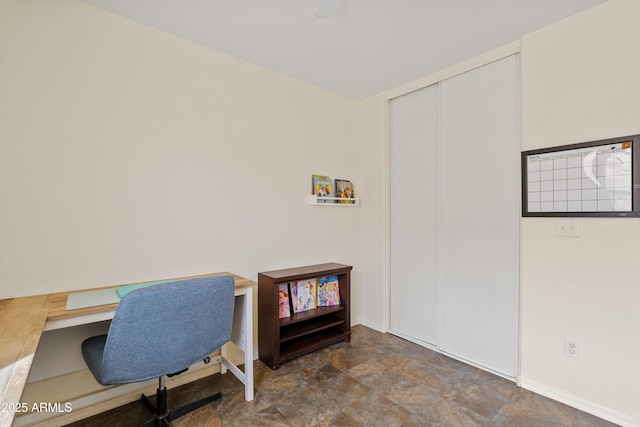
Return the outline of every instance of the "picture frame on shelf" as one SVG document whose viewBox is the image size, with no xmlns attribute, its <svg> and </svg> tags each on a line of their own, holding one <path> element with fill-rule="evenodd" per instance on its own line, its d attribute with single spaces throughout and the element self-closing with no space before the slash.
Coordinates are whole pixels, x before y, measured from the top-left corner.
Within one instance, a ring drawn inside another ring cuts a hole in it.
<svg viewBox="0 0 640 427">
<path fill-rule="evenodd" d="M 279 289 L 278 291 L 279 305 L 279 318 L 286 318 L 291 316 L 291 304 L 290 287 L 289 283 L 283 283 L 278 285 Z"/>
<path fill-rule="evenodd" d="M 291 300 L 293 313 L 298 313 L 316 308 L 317 278 L 312 278 L 310 279 L 299 280 L 290 284 L 291 290 Z"/>
<path fill-rule="evenodd" d="M 328 176 L 322 175 L 312 174 L 312 195 L 315 195 L 318 199 L 318 203 L 333 203 L 333 200 L 325 199 L 323 198 L 330 198 L 334 196 L 333 180 Z"/>
<path fill-rule="evenodd" d="M 332 275 L 330 276 L 323 276 L 318 279 L 317 294 L 317 307 L 336 306 L 340 306 L 340 294 L 338 276 L 336 275 Z"/>
<path fill-rule="evenodd" d="M 354 192 L 353 184 L 351 181 L 342 179 L 335 179 L 335 187 L 336 197 L 340 199 L 336 201 L 336 203 L 347 204 L 354 204 L 355 193 Z"/>
</svg>

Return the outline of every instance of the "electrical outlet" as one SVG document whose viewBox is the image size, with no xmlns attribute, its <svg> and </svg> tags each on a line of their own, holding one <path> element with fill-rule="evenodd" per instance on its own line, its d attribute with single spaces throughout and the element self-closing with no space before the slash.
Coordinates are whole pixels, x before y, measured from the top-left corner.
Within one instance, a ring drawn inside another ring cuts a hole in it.
<svg viewBox="0 0 640 427">
<path fill-rule="evenodd" d="M 565 338 L 565 347 L 564 345 L 565 352 L 565 356 L 576 359 L 579 359 L 579 349 L 580 351 L 579 343 L 573 339 Z"/>
<path fill-rule="evenodd" d="M 579 237 L 579 224 L 577 219 L 565 219 L 556 221 L 556 236 L 563 237 Z"/>
</svg>

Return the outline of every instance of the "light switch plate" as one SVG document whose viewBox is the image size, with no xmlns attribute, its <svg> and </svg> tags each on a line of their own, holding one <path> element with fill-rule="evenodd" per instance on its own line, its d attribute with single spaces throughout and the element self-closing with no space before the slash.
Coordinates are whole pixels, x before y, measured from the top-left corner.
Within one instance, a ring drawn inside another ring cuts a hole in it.
<svg viewBox="0 0 640 427">
<path fill-rule="evenodd" d="M 557 220 L 556 225 L 556 236 L 563 237 L 579 237 L 579 224 L 577 219 L 564 219 L 560 220 Z"/>
</svg>

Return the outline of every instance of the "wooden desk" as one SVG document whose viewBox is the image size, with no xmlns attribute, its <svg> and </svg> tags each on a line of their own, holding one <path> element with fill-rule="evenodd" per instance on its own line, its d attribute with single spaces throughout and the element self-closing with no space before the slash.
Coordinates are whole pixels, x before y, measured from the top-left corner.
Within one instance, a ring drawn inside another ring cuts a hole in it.
<svg viewBox="0 0 640 427">
<path fill-rule="evenodd" d="M 0 427 L 11 426 L 16 412 L 9 406 L 19 403 L 42 331 L 58 329 L 112 319 L 118 304 L 112 304 L 72 310 L 66 310 L 67 297 L 71 292 L 58 293 L 0 300 L 0 406 Z M 250 401 L 254 399 L 253 372 L 253 296 L 252 288 L 256 286 L 255 282 L 231 273 L 217 273 L 179 278 L 177 280 L 195 277 L 203 277 L 221 275 L 231 275 L 235 280 L 235 292 L 236 298 L 231 341 L 244 352 L 244 372 L 227 358 L 226 349 L 222 347 L 222 374 L 229 370 L 245 385 L 245 400 Z"/>
</svg>

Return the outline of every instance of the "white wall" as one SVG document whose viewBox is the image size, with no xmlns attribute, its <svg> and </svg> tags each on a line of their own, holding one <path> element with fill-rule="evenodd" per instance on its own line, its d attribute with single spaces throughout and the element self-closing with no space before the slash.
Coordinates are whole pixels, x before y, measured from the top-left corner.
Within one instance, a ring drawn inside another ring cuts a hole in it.
<svg viewBox="0 0 640 427">
<path fill-rule="evenodd" d="M 579 219 L 580 238 L 559 238 L 555 236 L 555 220 L 548 218 L 526 218 L 521 220 L 521 372 L 519 380 L 522 386 L 623 425 L 640 426 L 640 371 L 637 356 L 640 352 L 640 286 L 638 282 L 637 260 L 640 255 L 640 219 Z M 614 0 L 528 35 L 521 40 L 522 106 L 522 149 L 525 150 L 640 133 L 640 12 L 640 3 L 636 0 Z M 407 84 L 361 103 L 364 124 L 378 129 L 377 137 L 370 135 L 365 139 L 369 161 L 361 163 L 363 186 L 385 193 L 386 186 L 377 153 L 384 155 L 384 138 L 388 130 L 378 122 L 385 119 L 384 104 L 386 99 L 436 82 L 476 64 L 491 60 L 492 52 Z M 363 308 L 361 323 L 385 326 L 385 303 L 377 298 L 385 294 L 386 272 L 383 266 L 369 271 L 381 275 L 379 280 L 367 281 L 367 292 L 378 296 L 362 296 L 374 304 Z M 381 203 L 377 215 L 361 212 L 375 218 L 361 234 L 375 233 L 374 224 L 385 223 L 386 201 L 384 197 L 377 197 Z M 580 343 L 580 360 L 564 357 L 564 337 L 576 340 Z M 368 256 L 377 260 L 384 259 L 385 245 L 368 247 Z"/>
<path fill-rule="evenodd" d="M 0 298 L 149 280 L 228 270 L 256 281 L 258 271 L 332 261 L 356 265 L 354 275 L 358 278 L 358 208 L 315 207 L 306 205 L 312 172 L 353 180 L 358 191 L 357 102 L 73 0 L 8 0 L 0 2 L 0 283 Z"/>
<path fill-rule="evenodd" d="M 385 150 L 386 132 L 386 97 L 382 93 L 361 102 L 359 108 L 359 135 L 358 154 L 360 161 L 360 175 L 361 189 L 358 196 L 362 198 L 360 209 L 359 259 L 358 264 L 361 268 L 358 278 L 361 285 L 355 288 L 356 294 L 352 298 L 359 323 L 380 331 L 386 330 L 386 309 L 383 291 L 387 270 L 384 257 L 387 239 L 385 222 L 387 218 L 385 209 L 387 184 L 385 180 L 387 167 Z"/>
<path fill-rule="evenodd" d="M 638 280 L 638 260 L 640 256 L 640 219 L 579 219 L 580 238 L 560 238 L 555 236 L 555 220 L 551 218 L 523 218 L 521 222 L 522 330 L 521 382 L 523 386 L 577 406 L 625 425 L 640 425 L 640 337 L 640 284 Z M 615 0 L 524 37 L 522 43 L 522 141 L 524 150 L 640 133 L 640 3 L 636 0 Z M 563 350 L 565 336 L 580 343 L 580 360 L 564 357 Z"/>
</svg>

